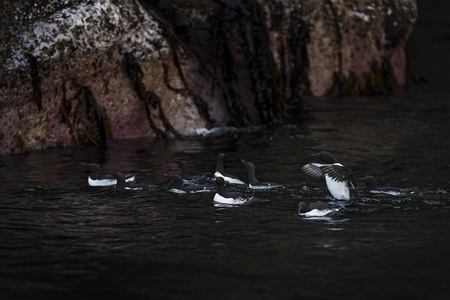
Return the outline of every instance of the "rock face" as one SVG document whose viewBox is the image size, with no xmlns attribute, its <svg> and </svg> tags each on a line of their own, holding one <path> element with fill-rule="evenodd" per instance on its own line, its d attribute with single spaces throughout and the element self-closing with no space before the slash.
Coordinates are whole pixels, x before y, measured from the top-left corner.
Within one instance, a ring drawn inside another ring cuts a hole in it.
<svg viewBox="0 0 450 300">
<path fill-rule="evenodd" d="M 288 107 L 301 109 L 301 99 L 306 96 L 337 95 L 357 95 L 389 92 L 396 86 L 404 84 L 406 67 L 405 45 L 417 16 L 415 1 L 401 0 L 396 1 L 284 0 L 122 0 L 9 1 L 1 0 L 0 37 L 2 41 L 0 55 L 0 155 L 40 149 L 90 143 L 108 146 L 115 139 L 173 135 L 179 137 L 196 134 L 196 129 L 225 125 L 240 126 L 281 121 Z"/>
</svg>

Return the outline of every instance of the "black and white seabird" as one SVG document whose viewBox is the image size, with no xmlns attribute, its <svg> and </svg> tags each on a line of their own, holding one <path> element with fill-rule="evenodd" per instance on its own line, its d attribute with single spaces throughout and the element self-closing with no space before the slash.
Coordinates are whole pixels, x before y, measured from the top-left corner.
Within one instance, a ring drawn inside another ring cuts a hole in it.
<svg viewBox="0 0 450 300">
<path fill-rule="evenodd" d="M 282 185 L 266 182 L 261 182 L 256 178 L 255 173 L 255 165 L 251 162 L 246 161 L 242 159 L 241 158 L 241 162 L 245 165 L 247 172 L 249 180 L 249 185 L 248 183 L 249 188 L 254 189 L 269 189 L 278 188 L 282 187 Z"/>
<path fill-rule="evenodd" d="M 253 200 L 253 195 L 250 196 L 238 191 L 226 191 L 225 188 L 225 180 L 221 177 L 217 177 L 219 178 L 216 178 L 217 187 L 217 191 L 214 197 L 213 201 L 218 204 L 233 205 L 247 204 L 252 202 L 254 199 Z"/>
<path fill-rule="evenodd" d="M 180 175 L 176 174 L 164 174 L 162 175 L 168 178 L 172 181 L 172 185 L 168 187 L 168 191 L 181 194 L 190 193 L 211 192 L 216 190 L 216 186 L 213 186 L 209 184 L 194 184 L 194 183 L 187 185 L 185 185 L 183 179 Z"/>
<path fill-rule="evenodd" d="M 329 203 L 321 201 L 317 201 L 317 202 L 308 203 L 304 202 L 299 202 L 298 205 L 298 214 L 303 216 L 312 217 L 319 217 L 327 215 L 331 213 L 339 211 L 342 208 L 338 205 Z"/>
<path fill-rule="evenodd" d="M 193 176 L 189 175 L 189 166 L 187 162 L 183 160 L 178 160 L 174 159 L 174 162 L 179 166 L 180 170 L 180 175 L 185 182 L 185 183 L 190 184 L 204 184 L 209 183 L 215 185 L 214 180 L 207 175 L 208 174 L 195 175 Z"/>
<path fill-rule="evenodd" d="M 89 164 L 87 163 L 79 163 L 82 165 L 88 168 L 91 172 L 91 173 L 88 178 L 88 184 L 91 186 L 111 186 L 116 185 L 117 181 L 115 177 L 110 174 L 101 174 L 101 169 L 99 165 L 94 163 Z M 131 182 L 135 180 L 135 176 L 133 175 L 127 175 L 125 179 L 127 183 L 128 182 Z"/>
<path fill-rule="evenodd" d="M 411 188 L 407 189 L 403 189 L 396 187 L 378 187 L 376 181 L 376 179 L 372 176 L 366 176 L 362 178 L 358 178 L 358 180 L 364 181 L 367 187 L 367 191 L 371 193 L 386 194 L 396 196 L 410 195 L 415 193 L 416 191 L 415 189 Z"/>
<path fill-rule="evenodd" d="M 219 154 L 217 158 L 216 170 L 214 174 L 214 177 L 218 178 L 220 177 L 224 179 L 227 184 L 245 185 L 246 184 L 237 177 L 237 176 L 225 173 L 223 165 L 224 159 L 226 155 L 224 154 Z"/>
<path fill-rule="evenodd" d="M 303 166 L 302 169 L 307 175 L 315 179 L 317 179 L 325 177 L 326 183 L 329 191 L 336 200 L 351 200 L 349 185 L 350 186 L 354 187 L 353 172 L 350 167 L 346 167 L 338 161 L 327 151 L 322 151 L 318 153 L 310 156 L 316 157 L 323 162 L 323 164 L 317 163 L 310 163 Z"/>
<path fill-rule="evenodd" d="M 155 190 L 159 189 L 159 185 L 151 185 L 147 184 L 130 182 L 126 182 L 126 176 L 122 173 L 118 172 L 116 173 L 109 171 L 107 171 L 107 173 L 114 177 L 117 181 L 116 187 L 117 189 L 138 190 Z"/>
</svg>

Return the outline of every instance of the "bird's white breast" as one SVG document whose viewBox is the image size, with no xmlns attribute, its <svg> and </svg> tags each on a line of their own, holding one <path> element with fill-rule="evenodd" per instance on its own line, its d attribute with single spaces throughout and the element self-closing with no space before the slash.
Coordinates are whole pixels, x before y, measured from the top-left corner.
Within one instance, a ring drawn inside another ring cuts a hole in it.
<svg viewBox="0 0 450 300">
<path fill-rule="evenodd" d="M 325 175 L 326 182 L 328 189 L 334 198 L 340 200 L 350 200 L 350 192 L 347 181 L 338 181 L 334 179 L 326 174 Z"/>
<path fill-rule="evenodd" d="M 302 214 L 303 216 L 312 217 L 319 217 L 327 215 L 330 213 L 337 211 L 339 210 L 337 209 L 328 209 L 322 210 L 314 209 L 310 211 Z"/>
<path fill-rule="evenodd" d="M 246 203 L 248 200 L 244 198 L 226 198 L 222 196 L 218 193 L 216 193 L 213 200 L 215 202 L 223 204 L 234 204 L 232 205 L 242 204 Z"/>
<path fill-rule="evenodd" d="M 112 186 L 117 184 L 117 180 L 115 179 L 102 179 L 94 180 L 90 178 L 92 177 L 88 177 L 88 184 L 91 186 Z"/>
<path fill-rule="evenodd" d="M 228 184 L 246 184 L 240 180 L 239 179 L 226 176 L 225 176 L 221 173 L 216 171 L 214 175 L 216 178 L 219 177 L 223 178 Z"/>
</svg>

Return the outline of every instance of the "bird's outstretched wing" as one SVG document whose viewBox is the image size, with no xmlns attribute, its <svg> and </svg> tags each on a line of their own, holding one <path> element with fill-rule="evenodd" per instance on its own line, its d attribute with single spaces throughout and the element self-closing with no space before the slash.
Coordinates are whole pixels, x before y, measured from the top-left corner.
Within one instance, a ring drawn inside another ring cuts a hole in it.
<svg viewBox="0 0 450 300">
<path fill-rule="evenodd" d="M 353 181 L 353 172 L 351 168 L 342 166 L 342 165 L 337 164 L 334 164 L 330 165 L 323 165 L 321 168 L 325 174 L 326 174 L 335 180 L 340 182 L 345 181 Z"/>
<path fill-rule="evenodd" d="M 324 177 L 325 173 L 323 169 L 323 166 L 325 165 L 314 163 L 310 163 L 303 166 L 302 169 L 305 174 L 312 178 L 317 179 Z"/>
</svg>

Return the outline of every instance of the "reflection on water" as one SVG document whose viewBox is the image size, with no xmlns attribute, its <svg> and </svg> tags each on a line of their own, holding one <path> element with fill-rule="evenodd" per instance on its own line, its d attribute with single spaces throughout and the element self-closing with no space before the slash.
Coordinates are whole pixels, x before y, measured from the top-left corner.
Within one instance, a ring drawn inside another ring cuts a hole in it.
<svg viewBox="0 0 450 300">
<path fill-rule="evenodd" d="M 44 297 L 101 298 L 112 297 L 230 298 L 238 296 L 258 298 L 321 297 L 331 298 L 375 296 L 424 297 L 431 293 L 438 296 L 448 294 L 450 239 L 448 234 L 450 203 L 448 140 L 440 129 L 440 114 L 449 114 L 443 109 L 432 119 L 422 117 L 423 107 L 391 98 L 364 99 L 324 99 L 311 104 L 311 120 L 304 126 L 288 125 L 254 131 L 232 132 L 219 136 L 180 141 L 174 140 L 157 141 L 147 140 L 118 141 L 113 148 L 102 150 L 92 147 L 51 150 L 9 157 L 0 170 L 0 236 L 3 242 L 0 248 L 0 261 L 2 297 Z M 252 191 L 259 200 L 247 205 L 217 208 L 213 202 L 214 193 L 180 195 L 161 191 L 128 191 L 105 187 L 88 187 L 87 182 L 88 171 L 77 163 L 82 161 L 100 163 L 104 169 L 136 174 L 137 182 L 154 184 L 166 181 L 162 173 L 179 173 L 173 158 L 188 160 L 191 174 L 214 171 L 218 152 L 226 152 L 225 171 L 247 179 L 241 158 L 255 163 L 260 180 L 285 184 L 280 190 Z M 352 167 L 357 177 L 373 174 L 383 186 L 418 187 L 419 193 L 404 196 L 376 195 L 365 193 L 362 181 L 352 192 L 354 202 L 333 215 L 317 218 L 302 218 L 297 215 L 297 202 L 332 201 L 324 182 L 309 180 L 299 168 L 312 159 L 307 154 L 329 149 L 340 160 Z"/>
</svg>

